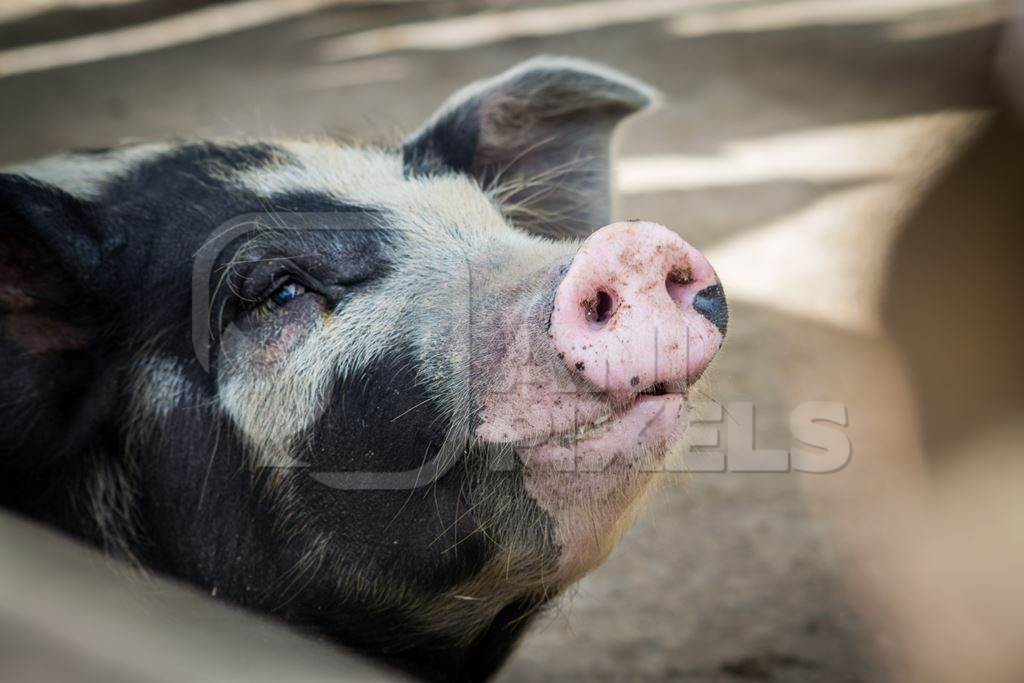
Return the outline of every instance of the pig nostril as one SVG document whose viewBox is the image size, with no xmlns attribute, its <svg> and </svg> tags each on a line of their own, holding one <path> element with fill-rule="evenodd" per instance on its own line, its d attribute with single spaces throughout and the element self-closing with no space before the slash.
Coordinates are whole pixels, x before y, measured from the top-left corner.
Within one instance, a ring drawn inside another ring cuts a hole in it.
<svg viewBox="0 0 1024 683">
<path fill-rule="evenodd" d="M 615 300 L 611 294 L 603 290 L 599 290 L 594 297 L 583 302 L 584 313 L 587 321 L 592 324 L 602 325 L 608 321 L 614 313 L 616 308 L 615 304 Z"/>
<path fill-rule="evenodd" d="M 612 296 L 608 293 L 604 291 L 599 291 L 597 295 L 596 317 L 596 322 L 603 322 L 610 318 L 613 312 L 614 304 Z"/>
<path fill-rule="evenodd" d="M 666 278 L 666 286 L 676 285 L 683 286 L 690 284 L 693 278 L 692 271 L 689 267 L 674 267 L 668 274 Z"/>
<path fill-rule="evenodd" d="M 666 278 L 665 285 L 666 289 L 673 300 L 678 302 L 681 300 L 683 291 L 693 280 L 692 270 L 687 267 L 675 267 L 669 273 Z"/>
</svg>

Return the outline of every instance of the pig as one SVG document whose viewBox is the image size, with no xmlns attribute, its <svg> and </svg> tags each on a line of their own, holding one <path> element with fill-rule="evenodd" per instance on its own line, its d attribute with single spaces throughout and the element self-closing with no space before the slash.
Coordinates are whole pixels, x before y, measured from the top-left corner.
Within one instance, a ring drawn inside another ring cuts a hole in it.
<svg viewBox="0 0 1024 683">
<path fill-rule="evenodd" d="M 656 93 L 636 79 L 585 61 L 544 56 L 456 92 L 425 125 L 397 145 L 350 145 L 328 140 L 181 141 L 74 152 L 8 168 L 0 177 L 0 498 L 7 509 L 51 525 L 140 569 L 181 579 L 229 603 L 275 618 L 424 680 L 485 680 L 501 667 L 533 617 L 609 555 L 687 424 L 687 395 L 724 343 L 728 314 L 721 283 L 703 255 L 668 228 L 638 219 L 611 223 L 610 170 L 613 134 L 620 121 L 652 105 Z"/>
</svg>

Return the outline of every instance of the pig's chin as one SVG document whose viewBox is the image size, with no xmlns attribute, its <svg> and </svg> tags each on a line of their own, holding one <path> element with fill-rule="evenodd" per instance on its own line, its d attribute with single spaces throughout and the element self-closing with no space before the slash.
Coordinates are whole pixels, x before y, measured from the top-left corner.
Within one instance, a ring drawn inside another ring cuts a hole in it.
<svg viewBox="0 0 1024 683">
<path fill-rule="evenodd" d="M 602 400 L 600 410 L 589 404 L 578 412 L 595 416 L 578 426 L 575 421 L 562 425 L 554 424 L 550 433 L 544 435 L 530 434 L 528 438 L 514 441 L 515 450 L 523 465 L 526 493 L 552 518 L 559 551 L 558 567 L 550 582 L 563 586 L 576 580 L 603 561 L 632 521 L 640 503 L 663 467 L 665 454 L 687 427 L 685 392 L 660 388 L 658 394 L 640 394 L 616 405 Z"/>
</svg>

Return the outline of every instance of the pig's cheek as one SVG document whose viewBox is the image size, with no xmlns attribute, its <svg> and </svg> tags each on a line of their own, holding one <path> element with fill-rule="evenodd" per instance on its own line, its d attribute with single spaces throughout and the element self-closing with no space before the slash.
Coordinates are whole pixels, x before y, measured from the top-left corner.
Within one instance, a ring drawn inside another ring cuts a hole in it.
<svg viewBox="0 0 1024 683">
<path fill-rule="evenodd" d="M 598 418 L 608 410 L 598 402 L 578 389 L 570 377 L 556 362 L 547 362 L 535 352 L 536 342 L 532 339 L 530 327 L 527 323 L 518 326 L 514 336 L 497 367 L 483 366 L 476 369 L 478 375 L 486 378 L 479 390 L 478 398 L 480 409 L 478 413 L 479 424 L 475 433 L 476 438 L 491 442 L 507 442 L 542 437 L 559 428 Z"/>
<path fill-rule="evenodd" d="M 234 366 L 250 368 L 256 372 L 267 371 L 280 366 L 310 335 L 324 315 L 323 306 L 318 297 L 307 295 L 284 308 L 272 311 L 233 327 L 225 337 L 224 344 L 225 354 Z"/>
<path fill-rule="evenodd" d="M 276 366 L 285 360 L 290 352 L 306 335 L 306 328 L 300 324 L 294 322 L 283 325 L 253 355 L 253 362 L 258 366 Z"/>
</svg>

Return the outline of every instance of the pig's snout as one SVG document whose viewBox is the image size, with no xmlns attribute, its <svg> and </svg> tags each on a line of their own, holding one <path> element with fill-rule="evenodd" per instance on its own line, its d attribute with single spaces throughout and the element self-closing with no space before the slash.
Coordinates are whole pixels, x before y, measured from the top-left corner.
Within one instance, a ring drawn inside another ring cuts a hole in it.
<svg viewBox="0 0 1024 683">
<path fill-rule="evenodd" d="M 549 334 L 561 359 L 597 389 L 612 394 L 630 394 L 664 385 L 687 385 L 700 377 L 721 347 L 727 326 L 728 312 L 723 290 L 711 265 L 701 253 L 664 226 L 648 222 L 634 221 L 611 224 L 595 232 L 583 243 L 555 294 Z"/>
</svg>

